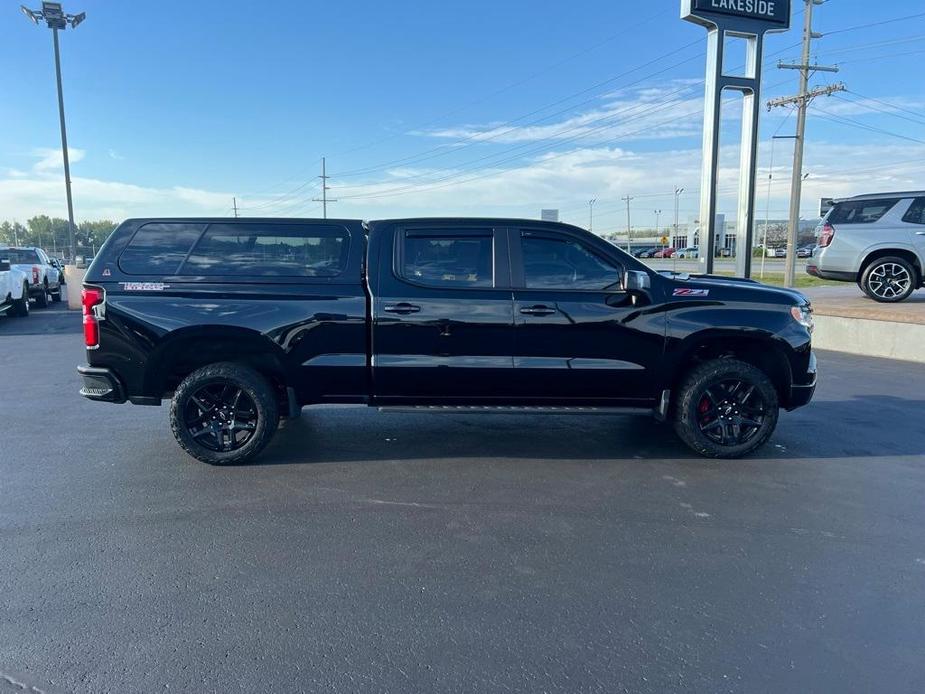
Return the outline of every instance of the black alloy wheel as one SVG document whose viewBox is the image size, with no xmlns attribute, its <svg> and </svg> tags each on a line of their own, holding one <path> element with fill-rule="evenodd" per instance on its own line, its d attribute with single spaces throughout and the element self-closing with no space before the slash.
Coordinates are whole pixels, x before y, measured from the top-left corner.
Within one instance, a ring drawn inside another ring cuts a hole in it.
<svg viewBox="0 0 925 694">
<path fill-rule="evenodd" d="M 766 416 L 766 405 L 760 392 L 755 384 L 750 384 L 739 379 L 727 379 L 709 386 L 705 389 L 698 405 L 698 425 L 701 432 L 711 440 L 722 446 L 738 446 L 746 443 L 760 431 Z"/>
<path fill-rule="evenodd" d="M 227 452 L 239 450 L 250 440 L 256 430 L 258 417 L 255 403 L 241 388 L 231 384 L 221 382 L 204 386 L 188 397 L 184 407 L 184 422 L 190 437 L 208 449 L 217 452 Z"/>
<path fill-rule="evenodd" d="M 279 414 L 276 390 L 263 374 L 245 365 L 231 362 L 220 362 L 205 366 L 191 373 L 179 384 L 174 393 L 170 410 L 171 429 L 179 445 L 194 458 L 213 465 L 232 465 L 246 462 L 258 454 L 269 442 L 278 426 Z"/>
<path fill-rule="evenodd" d="M 674 428 L 679 437 L 693 450 L 704 456 L 718 458 L 737 458 L 756 450 L 768 440 L 776 427 L 779 413 L 778 392 L 766 373 L 754 365 L 731 357 L 723 357 L 702 362 L 692 367 L 679 385 L 673 405 Z"/>
</svg>

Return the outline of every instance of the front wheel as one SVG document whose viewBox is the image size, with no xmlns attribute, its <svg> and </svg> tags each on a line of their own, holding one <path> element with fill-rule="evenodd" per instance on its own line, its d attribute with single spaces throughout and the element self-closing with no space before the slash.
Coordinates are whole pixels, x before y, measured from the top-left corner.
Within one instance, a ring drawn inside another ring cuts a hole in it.
<svg viewBox="0 0 925 694">
<path fill-rule="evenodd" d="M 195 459 L 214 465 L 229 465 L 243 463 L 253 458 L 267 445 L 275 432 L 279 421 L 278 408 L 272 387 L 260 373 L 248 367 L 233 363 L 217 363 L 202 368 L 187 376 L 176 389 L 170 408 L 171 429 L 180 446 Z"/>
<path fill-rule="evenodd" d="M 731 358 L 723 358 L 700 363 L 688 374 L 681 385 L 674 415 L 674 427 L 677 434 L 688 446 L 701 455 L 717 458 L 734 458 L 744 456 L 763 445 L 772 434 L 778 421 L 779 407 L 777 392 L 767 375 L 753 365 Z"/>
<path fill-rule="evenodd" d="M 906 259 L 899 257 L 885 257 L 874 260 L 865 270 L 861 279 L 861 288 L 868 296 L 876 301 L 889 303 L 903 301 L 913 292 L 916 287 L 917 274 L 915 268 Z"/>
</svg>

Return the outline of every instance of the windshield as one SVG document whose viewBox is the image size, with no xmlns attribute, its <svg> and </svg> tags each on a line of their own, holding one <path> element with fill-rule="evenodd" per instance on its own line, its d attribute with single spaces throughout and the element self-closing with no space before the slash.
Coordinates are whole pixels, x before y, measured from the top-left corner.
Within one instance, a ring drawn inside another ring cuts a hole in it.
<svg viewBox="0 0 925 694">
<path fill-rule="evenodd" d="M 40 264 L 41 262 L 37 252 L 35 250 L 23 249 L 7 249 L 0 252 L 3 258 L 9 258 L 11 264 Z"/>
</svg>

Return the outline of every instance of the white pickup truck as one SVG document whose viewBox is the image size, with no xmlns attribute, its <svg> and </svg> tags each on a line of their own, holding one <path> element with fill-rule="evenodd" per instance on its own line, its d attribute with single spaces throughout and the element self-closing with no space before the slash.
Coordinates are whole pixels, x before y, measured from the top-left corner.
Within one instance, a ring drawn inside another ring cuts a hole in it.
<svg viewBox="0 0 925 694">
<path fill-rule="evenodd" d="M 12 267 L 6 249 L 0 248 L 0 314 L 5 314 L 23 317 L 29 316 L 29 280 L 26 274 Z"/>
<path fill-rule="evenodd" d="M 35 300 L 37 308 L 44 308 L 48 306 L 49 298 L 56 303 L 62 300 L 61 285 L 61 272 L 52 264 L 50 259 L 43 249 L 36 247 L 7 247 L 4 251 L 5 255 L 9 257 L 12 267 L 26 274 L 29 284 L 29 293 L 31 298 Z"/>
</svg>

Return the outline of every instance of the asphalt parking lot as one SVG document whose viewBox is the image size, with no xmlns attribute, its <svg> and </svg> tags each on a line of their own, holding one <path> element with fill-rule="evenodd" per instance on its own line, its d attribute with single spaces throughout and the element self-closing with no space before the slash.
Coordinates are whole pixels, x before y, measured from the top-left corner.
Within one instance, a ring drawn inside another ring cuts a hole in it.
<svg viewBox="0 0 925 694">
<path fill-rule="evenodd" d="M 58 305 L 23 319 L 0 318 L 0 480 L 4 502 L 0 508 L 0 692 L 307 691 L 578 691 L 921 692 L 925 681 L 925 366 L 820 352 L 821 383 L 812 406 L 783 416 L 778 431 L 758 457 L 728 463 L 695 458 L 665 427 L 643 417 L 385 414 L 363 408 L 306 409 L 299 421 L 289 422 L 255 465 L 225 469 L 208 467 L 185 456 L 169 434 L 166 409 L 94 404 L 79 398 L 75 367 L 84 358 L 79 315 Z"/>
</svg>

